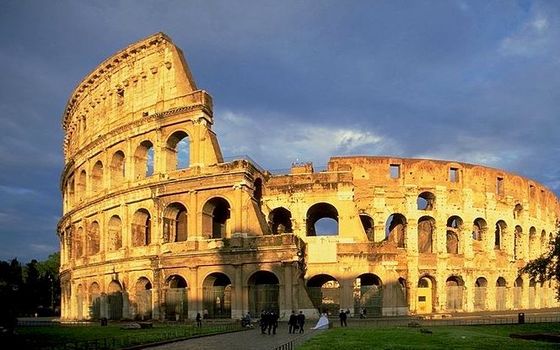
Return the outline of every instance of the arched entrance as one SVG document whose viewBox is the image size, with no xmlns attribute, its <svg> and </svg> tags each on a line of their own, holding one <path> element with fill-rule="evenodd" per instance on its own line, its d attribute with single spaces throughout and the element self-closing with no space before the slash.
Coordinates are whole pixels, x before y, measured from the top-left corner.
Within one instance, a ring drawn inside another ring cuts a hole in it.
<svg viewBox="0 0 560 350">
<path fill-rule="evenodd" d="M 222 273 L 213 273 L 206 277 L 203 283 L 203 297 L 204 295 L 203 303 L 204 315 L 209 318 L 231 318 L 231 293 L 232 289 L 231 282 L 228 276 Z"/>
<path fill-rule="evenodd" d="M 279 313 L 279 281 L 274 273 L 267 271 L 257 271 L 248 279 L 249 305 L 249 312 L 253 315 L 259 315 L 264 310 L 270 310 Z"/>
<path fill-rule="evenodd" d="M 123 315 L 123 302 L 122 287 L 118 281 L 113 280 L 109 285 L 107 298 L 108 304 L 108 319 L 113 320 L 118 320 L 122 319 Z"/>
<path fill-rule="evenodd" d="M 531 278 L 529 282 L 529 308 L 532 309 L 536 307 L 536 302 L 535 302 L 537 294 L 536 291 L 536 282 L 534 278 Z"/>
<path fill-rule="evenodd" d="M 481 310 L 486 310 L 486 306 L 487 284 L 487 280 L 483 277 L 478 277 L 475 283 L 474 304 L 474 309 L 478 311 Z"/>
<path fill-rule="evenodd" d="M 332 276 L 325 274 L 321 274 L 312 277 L 307 283 L 307 287 L 310 298 L 314 306 L 322 313 L 327 313 L 330 315 L 338 315 L 340 308 L 340 286 L 338 281 Z"/>
<path fill-rule="evenodd" d="M 359 276 L 355 279 L 353 287 L 354 305 L 354 315 L 359 315 L 361 310 L 365 316 L 371 316 L 378 317 L 382 316 L 383 297 L 381 280 L 376 274 L 367 273 Z"/>
<path fill-rule="evenodd" d="M 89 290 L 89 306 L 90 318 L 96 320 L 100 318 L 101 302 L 101 297 L 100 299 L 101 294 L 99 285 L 95 282 L 93 282 L 90 287 Z"/>
<path fill-rule="evenodd" d="M 433 302 L 434 300 L 433 295 L 435 288 L 435 282 L 431 276 L 424 276 L 419 279 L 417 288 L 417 314 L 424 314 L 433 312 Z"/>
<path fill-rule="evenodd" d="M 462 310 L 463 306 L 463 289 L 464 283 L 461 277 L 457 276 L 450 276 L 446 281 L 446 310 L 455 312 Z"/>
<path fill-rule="evenodd" d="M 499 277 L 496 282 L 496 310 L 505 310 L 506 308 L 506 292 L 507 294 L 506 286 L 506 282 L 504 278 L 503 277 Z"/>
<path fill-rule="evenodd" d="M 229 225 L 231 214 L 231 208 L 229 203 L 223 198 L 219 197 L 215 197 L 207 201 L 203 207 L 203 233 L 206 238 L 215 239 L 225 238 L 228 234 L 230 229 Z"/>
<path fill-rule="evenodd" d="M 145 277 L 140 277 L 136 283 L 135 289 L 136 311 L 136 317 L 141 320 L 150 319 L 152 318 L 152 285 L 150 281 Z"/>
<path fill-rule="evenodd" d="M 522 307 L 522 299 L 523 279 L 519 276 L 515 281 L 514 288 L 513 305 L 515 309 L 521 309 Z"/>
<path fill-rule="evenodd" d="M 188 310 L 187 295 L 187 283 L 184 278 L 178 275 L 171 275 L 167 280 L 167 287 L 165 295 L 165 305 L 166 319 L 171 320 L 181 320 L 186 318 Z"/>
<path fill-rule="evenodd" d="M 84 295 L 84 289 L 82 284 L 80 284 L 77 289 L 76 297 L 77 305 L 77 309 L 76 318 L 81 321 L 84 317 L 83 313 L 84 305 L 84 299 L 83 301 Z"/>
</svg>

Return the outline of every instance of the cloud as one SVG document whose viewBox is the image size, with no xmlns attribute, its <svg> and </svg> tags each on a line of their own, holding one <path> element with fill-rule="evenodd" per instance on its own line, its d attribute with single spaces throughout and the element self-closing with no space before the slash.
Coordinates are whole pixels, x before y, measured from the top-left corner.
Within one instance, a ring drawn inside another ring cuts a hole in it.
<svg viewBox="0 0 560 350">
<path fill-rule="evenodd" d="M 10 195 L 18 195 L 16 196 L 25 195 L 35 195 L 37 191 L 27 188 L 19 187 L 15 187 L 0 185 L 0 191 Z"/>
<path fill-rule="evenodd" d="M 558 38 L 551 29 L 550 21 L 545 14 L 537 10 L 524 22 L 523 22 L 518 30 L 503 39 L 500 44 L 499 51 L 504 55 L 531 57 L 545 53 L 550 48 L 550 44 Z"/>
</svg>

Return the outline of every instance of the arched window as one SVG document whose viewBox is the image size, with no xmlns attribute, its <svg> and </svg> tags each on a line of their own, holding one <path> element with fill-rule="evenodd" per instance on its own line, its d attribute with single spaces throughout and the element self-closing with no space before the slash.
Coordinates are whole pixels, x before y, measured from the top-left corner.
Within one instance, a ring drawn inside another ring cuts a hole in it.
<svg viewBox="0 0 560 350">
<path fill-rule="evenodd" d="M 138 180 L 153 175 L 154 171 L 154 149 L 153 145 L 151 141 L 146 140 L 140 143 L 140 144 L 136 149 L 134 156 L 134 178 Z"/>
<path fill-rule="evenodd" d="M 522 213 L 523 209 L 522 205 L 518 203 L 519 204 L 516 204 L 513 211 L 513 215 L 514 219 L 519 219 Z"/>
<path fill-rule="evenodd" d="M 151 244 L 151 216 L 149 212 L 145 209 L 139 209 L 134 213 L 132 223 L 132 246 L 145 246 Z"/>
<path fill-rule="evenodd" d="M 97 161 L 94 166 L 92 170 L 92 176 L 91 180 L 92 188 L 92 192 L 96 194 L 103 189 L 103 165 L 101 161 Z"/>
<path fill-rule="evenodd" d="M 405 244 L 406 226 L 407 222 L 405 217 L 401 214 L 396 213 L 391 215 L 387 218 L 385 229 L 386 235 L 386 239 L 391 242 L 394 242 L 398 248 L 405 248 Z"/>
<path fill-rule="evenodd" d="M 539 247 L 538 243 L 538 239 L 536 231 L 536 227 L 532 226 L 529 231 L 529 249 L 528 253 L 530 254 L 529 258 L 534 258 L 538 253 L 538 247 Z"/>
<path fill-rule="evenodd" d="M 190 161 L 190 150 L 189 139 L 187 133 L 183 131 L 177 131 L 172 134 L 168 139 L 166 145 L 166 156 L 167 170 L 170 171 L 180 169 L 188 168 Z"/>
<path fill-rule="evenodd" d="M 363 227 L 367 237 L 369 241 L 374 241 L 374 220 L 368 214 L 362 213 L 359 216 Z"/>
<path fill-rule="evenodd" d="M 458 216 L 452 216 L 447 220 L 446 243 L 447 253 L 452 254 L 459 254 L 459 237 L 460 237 L 463 224 L 463 220 Z"/>
<path fill-rule="evenodd" d="M 228 223 L 230 219 L 231 213 L 230 214 L 231 209 L 229 204 L 224 198 L 216 197 L 207 201 L 203 208 L 203 233 L 205 237 L 214 239 L 225 238 L 228 233 Z"/>
<path fill-rule="evenodd" d="M 186 241 L 188 236 L 188 222 L 187 209 L 183 204 L 179 203 L 173 203 L 168 205 L 164 212 L 163 233 L 163 242 L 177 242 Z"/>
<path fill-rule="evenodd" d="M 523 243 L 523 236 L 522 238 L 523 231 L 521 226 L 517 225 L 515 226 L 514 239 L 514 258 L 516 259 L 523 258 L 524 254 Z"/>
<path fill-rule="evenodd" d="M 307 225 L 307 236 L 329 236 L 338 235 L 338 213 L 336 209 L 333 205 L 326 203 L 317 203 L 310 207 L 307 213 L 307 217 L 306 221 Z"/>
<path fill-rule="evenodd" d="M 85 170 L 81 170 L 78 178 L 77 189 L 78 195 L 83 201 L 83 198 L 87 196 L 86 190 L 87 174 Z"/>
<path fill-rule="evenodd" d="M 474 220 L 473 225 L 473 231 L 472 236 L 473 240 L 480 241 L 482 241 L 485 234 L 487 230 L 487 224 L 485 220 L 481 218 L 478 218 Z"/>
<path fill-rule="evenodd" d="M 283 207 L 279 207 L 271 211 L 269 215 L 269 219 L 271 226 L 272 234 L 292 233 L 291 212 Z"/>
<path fill-rule="evenodd" d="M 87 242 L 87 247 L 88 255 L 93 255 L 99 253 L 100 249 L 100 229 L 99 225 L 97 221 L 93 221 L 89 226 Z"/>
<path fill-rule="evenodd" d="M 433 250 L 433 235 L 435 231 L 435 219 L 429 216 L 422 216 L 418 221 L 418 253 L 431 253 Z"/>
<path fill-rule="evenodd" d="M 494 247 L 495 250 L 503 250 L 504 246 L 502 245 L 504 244 L 503 240 L 505 232 L 505 231 L 507 227 L 506 223 L 502 220 L 499 220 L 496 224 L 495 232 Z"/>
<path fill-rule="evenodd" d="M 79 258 L 84 256 L 83 242 L 84 238 L 84 229 L 80 226 L 76 231 L 74 239 L 73 238 L 74 244 L 74 258 Z"/>
<path fill-rule="evenodd" d="M 122 222 L 119 216 L 115 215 L 110 218 L 108 226 L 109 236 L 109 250 L 119 250 L 122 246 Z"/>
<path fill-rule="evenodd" d="M 125 177 L 125 154 L 121 151 L 117 151 L 113 156 L 111 162 L 111 168 L 110 177 L 112 186 L 118 185 L 122 183 Z"/>
<path fill-rule="evenodd" d="M 435 195 L 431 192 L 429 192 L 425 191 L 427 192 L 422 192 L 417 198 L 417 209 L 420 210 L 433 210 L 435 205 Z"/>
</svg>

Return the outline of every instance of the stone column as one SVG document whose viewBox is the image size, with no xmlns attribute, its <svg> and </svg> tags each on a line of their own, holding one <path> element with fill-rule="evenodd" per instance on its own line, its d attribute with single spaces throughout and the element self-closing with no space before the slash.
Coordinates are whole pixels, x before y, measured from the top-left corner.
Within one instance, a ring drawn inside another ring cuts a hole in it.
<svg viewBox="0 0 560 350">
<path fill-rule="evenodd" d="M 248 306 L 243 304 L 243 291 L 244 293 L 243 284 L 243 272 L 242 274 L 243 265 L 234 265 L 235 272 L 234 279 L 232 287 L 232 309 L 231 307 L 232 318 L 235 319 L 241 318 L 248 310 Z M 257 315 L 252 315 L 253 318 Z"/>
</svg>

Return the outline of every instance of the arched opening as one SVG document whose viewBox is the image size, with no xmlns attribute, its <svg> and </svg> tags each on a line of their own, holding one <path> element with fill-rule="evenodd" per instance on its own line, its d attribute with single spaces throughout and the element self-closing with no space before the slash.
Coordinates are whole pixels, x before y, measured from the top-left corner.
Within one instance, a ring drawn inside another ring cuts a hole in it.
<svg viewBox="0 0 560 350">
<path fill-rule="evenodd" d="M 136 149 L 134 157 L 134 177 L 138 180 L 153 175 L 154 171 L 154 148 L 152 142 L 147 140 L 140 143 L 140 144 Z"/>
<path fill-rule="evenodd" d="M 499 220 L 496 224 L 495 228 L 494 245 L 494 249 L 497 250 L 503 250 L 504 248 L 504 237 L 505 231 L 507 227 L 506 223 L 502 220 Z"/>
<path fill-rule="evenodd" d="M 114 251 L 120 249 L 122 246 L 122 222 L 119 216 L 115 215 L 110 218 L 108 225 L 109 241 L 109 250 Z"/>
<path fill-rule="evenodd" d="M 434 194 L 426 191 L 419 194 L 417 198 L 417 209 L 420 210 L 426 211 L 433 210 L 435 205 L 435 198 L 436 198 Z"/>
<path fill-rule="evenodd" d="M 529 303 L 528 307 L 531 309 L 532 309 L 536 308 L 536 304 L 535 302 L 537 295 L 537 294 L 536 290 L 537 286 L 535 278 L 531 278 L 529 282 L 529 289 L 528 294 L 529 296 L 528 301 L 529 299 Z"/>
<path fill-rule="evenodd" d="M 514 239 L 514 259 L 521 259 L 524 257 L 523 240 L 523 236 L 522 238 L 523 231 L 521 226 L 517 225 L 515 226 Z"/>
<path fill-rule="evenodd" d="M 537 238 L 536 227 L 532 226 L 529 231 L 529 249 L 528 253 L 530 259 L 531 259 L 537 256 L 539 244 L 538 243 L 538 236 Z"/>
<path fill-rule="evenodd" d="M 146 277 L 142 277 L 137 280 L 135 287 L 135 294 L 136 318 L 141 320 L 150 319 L 152 318 L 152 285 L 150 281 Z"/>
<path fill-rule="evenodd" d="M 337 315 L 340 309 L 340 286 L 338 281 L 332 276 L 325 274 L 320 274 L 309 279 L 307 283 L 307 288 L 309 295 L 314 307 L 318 309 L 320 313 L 326 313 L 329 315 Z"/>
<path fill-rule="evenodd" d="M 513 213 L 513 214 L 514 219 L 520 219 L 521 215 L 523 211 L 523 208 L 521 204 L 517 203 L 514 208 Z"/>
<path fill-rule="evenodd" d="M 474 220 L 473 225 L 473 229 L 472 236 L 473 240 L 478 241 L 482 241 L 484 236 L 485 236 L 487 229 L 487 224 L 485 220 L 481 218 L 478 218 Z"/>
<path fill-rule="evenodd" d="M 87 195 L 86 191 L 87 181 L 87 174 L 85 170 L 81 170 L 79 175 L 78 177 L 77 188 L 78 196 L 82 201 Z"/>
<path fill-rule="evenodd" d="M 271 229 L 273 234 L 292 233 L 291 212 L 283 207 L 279 207 L 271 211 L 269 215 L 269 220 L 271 224 Z"/>
<path fill-rule="evenodd" d="M 103 189 L 103 165 L 101 161 L 97 161 L 94 166 L 92 170 L 92 175 L 91 182 L 92 186 L 91 190 L 95 195 Z"/>
<path fill-rule="evenodd" d="M 84 296 L 85 296 L 84 292 L 84 288 L 82 284 L 79 284 L 76 290 L 76 316 L 77 320 L 81 320 L 84 319 Z"/>
<path fill-rule="evenodd" d="M 435 219 L 429 216 L 422 216 L 418 221 L 418 253 L 432 253 L 433 249 L 433 235 L 435 231 Z"/>
<path fill-rule="evenodd" d="M 171 275 L 166 281 L 167 288 L 165 294 L 165 317 L 169 320 L 177 320 L 175 321 L 186 319 L 188 314 L 187 283 L 185 279 L 178 275 Z"/>
<path fill-rule="evenodd" d="M 522 298 L 523 284 L 523 280 L 520 276 L 515 280 L 514 284 L 513 305 L 514 309 L 521 309 L 522 307 Z"/>
<path fill-rule="evenodd" d="M 507 292 L 506 281 L 503 277 L 499 277 L 496 282 L 496 309 L 499 310 L 505 310 L 506 308 L 507 302 L 506 300 L 507 296 Z"/>
<path fill-rule="evenodd" d="M 367 214 L 363 213 L 362 212 L 359 216 L 363 227 L 367 237 L 368 241 L 374 242 L 374 221 L 372 217 Z"/>
<path fill-rule="evenodd" d="M 167 243 L 172 242 L 179 242 L 186 241 L 188 237 L 188 220 L 187 209 L 183 204 L 175 202 L 176 203 L 169 204 L 164 211 L 163 226 L 163 241 Z"/>
<path fill-rule="evenodd" d="M 548 240 L 546 235 L 546 231 L 543 229 L 541 232 L 541 245 L 539 255 L 548 251 Z"/>
<path fill-rule="evenodd" d="M 90 318 L 96 320 L 100 318 L 101 302 L 101 294 L 99 285 L 95 282 L 94 282 L 90 285 L 89 292 L 89 312 Z"/>
<path fill-rule="evenodd" d="M 395 243 L 398 248 L 405 248 L 406 225 L 407 223 L 406 219 L 403 214 L 396 213 L 391 215 L 387 218 L 385 229 L 386 235 L 386 239 L 390 242 Z"/>
<path fill-rule="evenodd" d="M 382 316 L 383 299 L 382 282 L 380 278 L 377 275 L 369 273 L 365 273 L 357 277 L 354 281 L 353 285 L 354 307 L 354 314 L 356 315 L 361 314 L 365 316 L 369 316 L 378 317 Z"/>
<path fill-rule="evenodd" d="M 274 273 L 267 271 L 257 271 L 248 279 L 249 305 L 249 312 L 253 315 L 259 315 L 264 310 L 272 311 L 278 314 L 279 312 L 279 281 L 277 277 Z"/>
<path fill-rule="evenodd" d="M 166 156 L 167 170 L 170 171 L 180 169 L 188 168 L 190 163 L 190 150 L 189 139 L 187 133 L 183 131 L 177 131 L 170 136 L 167 141 L 166 146 Z"/>
<path fill-rule="evenodd" d="M 131 230 L 132 234 L 132 245 L 136 247 L 141 246 L 146 246 L 151 244 L 151 216 L 149 212 L 145 209 L 138 209 L 134 214 L 132 220 L 132 226 Z"/>
<path fill-rule="evenodd" d="M 121 151 L 117 151 L 113 156 L 111 161 L 111 165 L 110 178 L 112 186 L 118 185 L 122 183 L 125 177 L 125 154 Z"/>
<path fill-rule="evenodd" d="M 88 255 L 93 255 L 99 253 L 100 249 L 100 229 L 99 225 L 97 221 L 93 221 L 90 225 L 88 232 L 88 236 L 86 241 L 87 243 L 87 247 Z"/>
<path fill-rule="evenodd" d="M 84 238 L 84 229 L 80 226 L 76 231 L 73 241 L 74 243 L 74 258 L 80 258 L 84 256 L 83 242 Z"/>
<path fill-rule="evenodd" d="M 461 233 L 463 225 L 463 220 L 458 216 L 452 216 L 447 219 L 446 238 L 446 247 L 447 253 L 452 254 L 459 254 L 460 250 L 459 237 L 462 237 Z"/>
<path fill-rule="evenodd" d="M 207 201 L 203 208 L 203 233 L 206 238 L 217 239 L 228 237 L 229 222 L 231 214 L 231 209 L 229 203 L 224 198 L 216 197 Z"/>
<path fill-rule="evenodd" d="M 452 311 L 454 312 L 462 310 L 463 306 L 463 289 L 464 283 L 461 277 L 457 276 L 450 276 L 446 281 L 446 307 L 448 311 Z"/>
<path fill-rule="evenodd" d="M 477 311 L 486 310 L 487 308 L 486 304 L 487 292 L 487 281 L 484 277 L 480 277 L 475 281 L 474 302 L 474 309 Z"/>
<path fill-rule="evenodd" d="M 231 299 L 232 287 L 231 282 L 228 276 L 222 273 L 213 273 L 206 277 L 203 283 L 203 314 L 209 318 L 231 318 Z"/>
<path fill-rule="evenodd" d="M 338 213 L 336 209 L 333 205 L 326 203 L 316 203 L 308 209 L 306 218 L 307 236 L 334 236 L 338 235 Z"/>
<path fill-rule="evenodd" d="M 113 320 L 118 320 L 122 319 L 123 313 L 123 302 L 122 287 L 118 281 L 113 280 L 109 285 L 108 290 L 107 300 L 108 306 L 108 319 Z"/>
<path fill-rule="evenodd" d="M 432 313 L 434 309 L 434 303 L 435 299 L 434 295 L 435 291 L 435 281 L 433 277 L 427 275 L 420 278 L 418 282 L 417 291 L 417 313 L 421 314 Z"/>
</svg>

